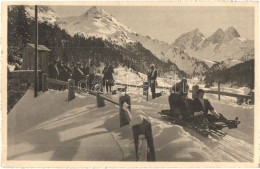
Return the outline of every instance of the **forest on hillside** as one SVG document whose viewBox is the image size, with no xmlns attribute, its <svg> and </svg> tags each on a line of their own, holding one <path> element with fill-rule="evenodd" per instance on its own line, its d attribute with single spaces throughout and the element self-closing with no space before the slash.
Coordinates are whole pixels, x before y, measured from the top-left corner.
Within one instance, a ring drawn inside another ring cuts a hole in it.
<svg viewBox="0 0 260 169">
<path fill-rule="evenodd" d="M 218 83 L 216 82 L 221 81 L 222 84 L 229 84 L 232 86 L 245 86 L 250 85 L 253 89 L 254 87 L 254 80 L 255 82 L 254 75 L 254 64 L 255 60 L 254 59 L 238 64 L 229 68 L 219 69 L 221 70 L 214 69 L 212 68 L 207 74 L 205 78 L 206 85 L 207 84 Z"/>
</svg>

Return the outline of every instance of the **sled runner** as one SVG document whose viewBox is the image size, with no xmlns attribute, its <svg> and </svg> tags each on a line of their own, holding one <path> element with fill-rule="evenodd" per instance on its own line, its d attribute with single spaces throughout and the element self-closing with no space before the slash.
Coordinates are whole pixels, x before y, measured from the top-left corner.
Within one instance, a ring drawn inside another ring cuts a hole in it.
<svg viewBox="0 0 260 169">
<path fill-rule="evenodd" d="M 161 119 L 175 124 L 187 127 L 195 131 L 201 135 L 206 137 L 211 136 L 215 138 L 219 139 L 225 136 L 227 134 L 221 130 L 224 128 L 233 129 L 233 128 L 237 128 L 237 127 L 240 122 L 236 116 L 235 120 L 219 120 L 213 122 L 209 122 L 206 118 L 198 124 L 192 118 L 190 119 L 183 119 L 178 113 L 174 113 L 169 110 L 162 110 L 162 111 L 157 114 L 160 114 L 161 115 Z"/>
</svg>

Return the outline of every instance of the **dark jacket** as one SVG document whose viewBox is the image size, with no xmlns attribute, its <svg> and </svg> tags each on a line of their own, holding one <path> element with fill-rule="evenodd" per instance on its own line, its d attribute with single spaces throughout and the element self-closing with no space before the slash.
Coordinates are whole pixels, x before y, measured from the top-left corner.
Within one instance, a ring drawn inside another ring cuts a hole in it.
<svg viewBox="0 0 260 169">
<path fill-rule="evenodd" d="M 211 104 L 207 99 L 204 99 L 204 103 L 205 107 L 204 109 L 203 106 L 199 99 L 197 97 L 193 102 L 193 112 L 197 112 L 202 111 L 204 112 L 204 115 L 208 114 L 209 109 L 210 111 L 214 110 L 214 109 Z"/>
<path fill-rule="evenodd" d="M 57 67 L 59 71 L 59 74 L 58 79 L 62 81 L 68 81 L 69 75 L 69 73 L 63 64 L 57 64 Z"/>
<path fill-rule="evenodd" d="M 78 83 L 80 80 L 84 80 L 85 78 L 84 79 L 84 74 L 81 69 L 80 67 L 74 67 L 74 69 L 72 77 L 75 81 L 75 84 L 78 85 Z"/>
<path fill-rule="evenodd" d="M 193 100 L 189 99 L 182 99 L 178 100 L 176 107 L 180 110 L 180 114 L 184 117 L 188 117 L 192 116 L 194 112 L 193 111 Z"/>
<path fill-rule="evenodd" d="M 103 79 L 103 84 L 111 85 L 115 84 L 114 83 L 113 75 L 114 71 L 112 66 L 105 66 L 104 70 L 101 72 L 104 74 Z"/>
<path fill-rule="evenodd" d="M 89 67 L 83 67 L 83 69 L 82 69 L 85 76 L 88 75 L 89 75 Z"/>
<path fill-rule="evenodd" d="M 57 79 L 60 73 L 57 67 L 58 66 L 52 63 L 51 62 L 48 66 L 48 70 L 49 78 L 52 78 Z"/>
</svg>

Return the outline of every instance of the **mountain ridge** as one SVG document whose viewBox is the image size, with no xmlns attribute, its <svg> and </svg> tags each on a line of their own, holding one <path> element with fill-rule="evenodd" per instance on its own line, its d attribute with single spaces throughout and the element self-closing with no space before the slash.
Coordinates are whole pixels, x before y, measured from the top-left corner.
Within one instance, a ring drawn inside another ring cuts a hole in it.
<svg viewBox="0 0 260 169">
<path fill-rule="evenodd" d="M 72 36 L 76 34 L 86 37 L 96 36 L 109 41 L 118 45 L 124 46 L 129 43 L 134 43 L 139 42 L 147 49 L 151 51 L 156 57 L 165 62 L 169 60 L 177 65 L 182 70 L 189 74 L 202 74 L 206 72 L 208 68 L 208 65 L 213 65 L 209 62 L 206 62 L 205 60 L 218 62 L 230 59 L 241 60 L 245 61 L 252 58 L 250 52 L 253 51 L 253 42 L 246 39 L 241 38 L 239 34 L 234 27 L 230 27 L 225 30 L 218 28 L 210 37 L 205 37 L 198 28 L 195 29 L 189 32 L 184 33 L 177 38 L 172 44 L 152 38 L 148 36 L 144 36 L 132 30 L 128 27 L 120 23 L 115 17 L 104 10 L 94 6 L 79 16 L 76 16 L 64 18 L 56 17 L 56 25 L 65 30 Z"/>
</svg>

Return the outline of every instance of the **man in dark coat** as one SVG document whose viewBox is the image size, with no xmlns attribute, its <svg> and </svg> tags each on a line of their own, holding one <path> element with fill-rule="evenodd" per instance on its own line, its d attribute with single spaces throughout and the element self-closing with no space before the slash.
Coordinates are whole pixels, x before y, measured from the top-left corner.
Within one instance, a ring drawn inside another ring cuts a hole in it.
<svg viewBox="0 0 260 169">
<path fill-rule="evenodd" d="M 180 98 L 177 102 L 176 104 L 177 110 L 178 108 L 182 119 L 185 121 L 191 121 L 193 116 L 193 100 L 189 99 L 187 95 L 187 93 L 182 93 L 180 94 Z"/>
<path fill-rule="evenodd" d="M 57 79 L 59 77 L 60 73 L 57 67 L 57 61 L 55 60 L 48 65 L 48 70 L 49 78 Z"/>
<path fill-rule="evenodd" d="M 74 76 L 75 80 L 74 78 L 75 82 L 75 85 L 78 86 L 79 85 L 79 81 L 81 80 L 85 80 L 84 74 L 83 71 L 82 71 L 79 63 L 78 62 L 74 68 L 74 73 L 75 75 Z"/>
<path fill-rule="evenodd" d="M 103 85 L 107 86 L 106 87 L 106 92 L 110 92 L 111 94 L 112 90 L 111 88 L 114 84 L 113 74 L 114 72 L 112 65 L 111 65 L 107 62 L 105 67 L 104 68 L 102 72 L 104 74 L 103 79 Z M 109 87 L 109 91 L 108 89 Z"/>
<path fill-rule="evenodd" d="M 59 72 L 59 76 L 58 79 L 62 81 L 68 81 L 68 73 L 62 61 L 60 61 L 59 63 L 58 61 L 57 67 L 60 73 Z"/>
<path fill-rule="evenodd" d="M 150 85 L 151 89 L 152 97 L 153 100 L 156 96 L 156 84 L 157 74 L 157 70 L 155 69 L 155 65 L 153 64 L 152 63 L 150 67 L 151 69 L 151 70 L 148 75 L 148 81 Z"/>
<path fill-rule="evenodd" d="M 89 76 L 89 67 L 87 63 L 85 62 L 83 62 L 83 66 L 82 70 L 84 74 L 85 78 L 88 74 Z"/>
</svg>

